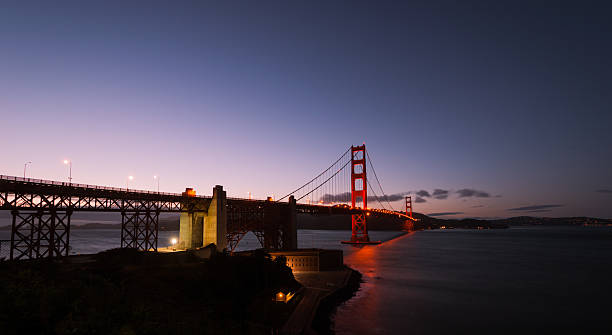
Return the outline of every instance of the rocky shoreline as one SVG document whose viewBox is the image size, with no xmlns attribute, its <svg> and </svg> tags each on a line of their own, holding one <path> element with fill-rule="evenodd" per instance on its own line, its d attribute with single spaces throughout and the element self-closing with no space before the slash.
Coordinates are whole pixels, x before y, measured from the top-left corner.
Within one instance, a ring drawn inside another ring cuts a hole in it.
<svg viewBox="0 0 612 335">
<path fill-rule="evenodd" d="M 362 281 L 362 274 L 354 269 L 350 269 L 351 272 L 345 285 L 331 294 L 322 299 L 317 310 L 311 326 L 311 328 L 319 334 L 334 334 L 333 325 L 333 319 L 336 308 L 353 297 L 359 289 Z"/>
</svg>

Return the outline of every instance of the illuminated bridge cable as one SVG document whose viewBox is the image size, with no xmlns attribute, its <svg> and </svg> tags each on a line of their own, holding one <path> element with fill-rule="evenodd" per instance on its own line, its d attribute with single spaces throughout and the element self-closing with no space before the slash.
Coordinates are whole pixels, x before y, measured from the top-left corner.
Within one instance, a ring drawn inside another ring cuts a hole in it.
<svg viewBox="0 0 612 335">
<path fill-rule="evenodd" d="M 366 153 L 368 160 L 368 161 L 376 179 L 384 198 L 389 205 L 389 206 L 391 209 L 391 210 L 395 211 L 393 207 L 389 201 L 389 198 L 385 193 L 383 189 L 379 179 L 376 173 L 373 165 L 372 160 L 369 155 L 368 151 L 366 149 Z"/>
<path fill-rule="evenodd" d="M 301 197 L 295 200 L 298 201 L 302 199 L 320 188 L 320 187 L 324 185 L 330 180 L 333 178 L 339 173 L 352 162 L 349 160 L 337 171 L 330 177 L 326 179 L 326 180 L 315 188 L 310 191 L 310 192 L 305 194 Z"/>
<path fill-rule="evenodd" d="M 277 202 L 282 200 L 299 191 L 309 185 L 328 171 L 335 166 L 338 162 L 342 160 L 346 154 L 350 151 L 350 148 L 342 154 L 335 162 L 322 172 L 311 180 L 302 186 L 286 195 L 278 199 Z M 308 194 L 312 193 L 312 191 L 311 191 L 306 194 Z"/>
<path fill-rule="evenodd" d="M 378 203 L 381 207 L 382 209 L 386 209 L 384 205 L 380 200 L 380 198 L 376 192 L 374 190 L 371 184 L 370 184 L 368 180 L 367 183 L 369 185 L 371 193 L 372 192 L 374 196 L 374 197 Z"/>
<path fill-rule="evenodd" d="M 387 209 L 384 205 L 380 200 L 380 199 L 377 194 L 374 190 L 374 189 L 370 183 L 369 180 L 366 180 L 368 185 L 370 186 L 370 189 L 374 195 L 375 199 L 377 200 L 379 204 L 383 209 L 387 210 Z"/>
</svg>

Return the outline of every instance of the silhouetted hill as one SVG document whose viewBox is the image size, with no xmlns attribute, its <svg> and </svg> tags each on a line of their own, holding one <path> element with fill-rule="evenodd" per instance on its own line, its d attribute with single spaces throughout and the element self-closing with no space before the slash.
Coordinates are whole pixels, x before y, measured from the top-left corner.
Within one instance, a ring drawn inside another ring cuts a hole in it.
<svg viewBox="0 0 612 335">
<path fill-rule="evenodd" d="M 587 217 L 562 217 L 558 218 L 540 217 L 521 216 L 519 217 L 514 217 L 503 219 L 493 220 L 492 222 L 500 223 L 510 225 L 612 225 L 612 220 L 608 219 L 604 219 Z"/>
<path fill-rule="evenodd" d="M 419 213 L 413 213 L 413 217 L 419 220 L 414 225 L 414 229 L 464 228 L 481 229 L 498 228 L 507 228 L 505 224 L 485 220 L 471 219 L 441 219 L 435 218 Z M 302 214 L 298 216 L 298 229 L 331 230 L 351 230 L 351 215 L 340 215 L 318 216 Z M 407 227 L 405 223 L 406 220 L 398 217 L 376 217 L 372 216 L 367 219 L 369 230 L 405 230 Z"/>
<path fill-rule="evenodd" d="M 467 219 L 444 219 L 432 217 L 419 213 L 414 213 L 413 216 L 420 221 L 415 223 L 414 228 L 419 229 L 462 228 L 475 229 L 505 228 L 509 226 L 528 225 L 612 225 L 612 220 L 587 217 L 568 217 L 556 218 L 521 216 L 502 219 L 487 220 L 466 218 Z M 298 229 L 327 230 L 351 230 L 351 215 L 322 215 L 298 214 Z M 397 217 L 368 217 L 368 230 L 405 230 L 405 220 Z M 111 221 L 97 222 L 96 217 L 92 215 L 92 222 L 81 224 L 73 224 L 70 229 L 121 229 L 120 217 L 116 222 Z M 159 217 L 159 230 L 164 231 L 179 231 L 179 217 L 175 215 L 170 217 Z M 0 226 L 0 230 L 11 230 L 11 225 Z M 81 222 L 87 220 L 81 218 Z"/>
</svg>

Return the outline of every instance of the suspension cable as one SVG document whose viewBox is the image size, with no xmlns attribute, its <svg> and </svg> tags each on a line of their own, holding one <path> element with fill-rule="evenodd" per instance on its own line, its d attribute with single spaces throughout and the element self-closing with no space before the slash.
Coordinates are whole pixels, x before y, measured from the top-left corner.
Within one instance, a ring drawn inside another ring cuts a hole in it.
<svg viewBox="0 0 612 335">
<path fill-rule="evenodd" d="M 371 190 L 374 195 L 375 198 L 383 209 L 387 210 L 387 209 L 384 205 L 380 200 L 378 196 L 374 190 L 374 189 L 370 183 L 369 180 L 366 180 L 368 185 L 371 187 Z"/>
<path fill-rule="evenodd" d="M 333 167 L 350 151 L 350 148 L 342 154 L 334 163 L 318 175 L 308 182 L 302 186 L 279 199 L 276 201 L 278 202 L 282 200 L 299 191 L 314 181 Z M 312 193 L 312 191 L 311 190 L 308 194 Z"/>
<path fill-rule="evenodd" d="M 383 193 L 384 198 L 390 206 L 391 210 L 395 211 L 395 210 L 389 201 L 387 196 L 384 191 L 378 177 L 376 173 L 371 159 L 367 150 L 366 149 L 366 154 L 369 162 L 375 177 L 380 188 L 382 193 Z"/>
<path fill-rule="evenodd" d="M 335 176 L 347 166 L 352 161 L 348 161 L 343 166 L 330 177 L 318 186 L 310 191 L 310 192 L 305 194 L 301 197 L 295 200 L 298 201 L 305 197 L 318 189 L 326 183 Z"/>
</svg>

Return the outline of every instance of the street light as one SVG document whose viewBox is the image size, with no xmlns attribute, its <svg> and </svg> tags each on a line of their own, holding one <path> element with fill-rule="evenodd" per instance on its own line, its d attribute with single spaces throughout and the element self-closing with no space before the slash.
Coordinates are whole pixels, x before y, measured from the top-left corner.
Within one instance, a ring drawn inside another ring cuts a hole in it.
<svg viewBox="0 0 612 335">
<path fill-rule="evenodd" d="M 130 190 L 129 189 L 129 181 L 133 180 L 134 177 L 130 175 L 131 176 L 128 176 L 126 183 L 126 189 Z"/>
<path fill-rule="evenodd" d="M 153 179 L 157 181 L 157 193 L 159 193 L 159 180 L 160 178 L 156 175 L 152 177 L 155 178 Z"/>
<path fill-rule="evenodd" d="M 27 165 L 33 163 L 30 161 L 26 162 L 24 165 L 24 170 L 23 177 L 25 180 L 26 176 L 26 171 Z"/>
<path fill-rule="evenodd" d="M 72 165 L 72 161 L 70 160 L 65 160 L 63 161 L 65 165 L 69 165 L 69 183 L 71 183 L 72 179 L 71 175 Z"/>
</svg>

